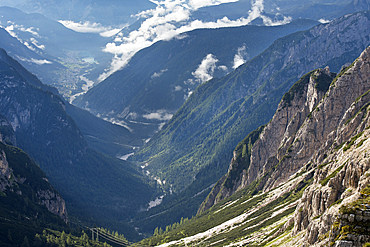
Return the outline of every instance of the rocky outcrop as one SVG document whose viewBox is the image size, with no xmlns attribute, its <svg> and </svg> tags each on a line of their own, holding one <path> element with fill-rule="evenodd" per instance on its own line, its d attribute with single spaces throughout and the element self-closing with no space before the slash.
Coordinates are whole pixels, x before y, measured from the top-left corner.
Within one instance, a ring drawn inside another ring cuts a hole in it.
<svg viewBox="0 0 370 247">
<path fill-rule="evenodd" d="M 14 180 L 14 175 L 13 175 L 8 163 L 6 159 L 4 151 L 0 152 L 0 190 L 1 192 L 6 190 L 7 188 L 12 186 L 15 179 Z"/>
<path fill-rule="evenodd" d="M 13 131 L 11 123 L 3 116 L 0 113 L 0 141 L 2 142 L 6 142 L 13 145 L 16 145 L 16 139 L 14 131 Z"/>
<path fill-rule="evenodd" d="M 368 150 L 370 146 L 368 141 L 370 121 L 368 112 L 370 103 L 370 50 L 368 47 L 353 65 L 344 72 L 342 76 L 335 81 L 326 96 L 318 106 L 321 111 L 312 113 L 312 118 L 307 120 L 307 125 L 303 126 L 300 135 L 306 147 L 315 148 L 306 154 L 312 153 L 306 163 L 310 162 L 310 166 L 318 166 L 314 178 L 314 182 L 304 193 L 295 213 L 294 220 L 295 220 L 294 233 L 306 230 L 305 243 L 311 245 L 320 242 L 335 242 L 336 246 L 360 246 L 370 238 L 368 234 L 361 237 L 357 234 L 346 234 L 339 237 L 339 233 L 352 228 L 347 224 L 355 221 L 367 223 L 367 211 L 355 211 L 351 214 L 340 214 L 341 210 L 359 200 L 359 192 L 364 189 L 370 182 L 369 175 L 370 163 Z M 315 138 L 309 139 L 307 134 L 308 130 L 314 130 Z M 317 216 L 318 220 L 311 220 Z M 307 150 L 302 147 L 300 150 Z"/>
<path fill-rule="evenodd" d="M 36 164 L 35 165 L 23 151 L 11 146 L 7 146 L 0 142 L 0 194 L 5 197 L 1 200 L 6 200 L 14 194 L 27 197 L 27 201 L 34 204 L 45 205 L 50 212 L 60 216 L 66 223 L 68 220 L 68 216 L 64 199 L 61 196 L 51 185 L 45 175 Z M 7 158 L 12 155 L 11 159 Z"/>
<path fill-rule="evenodd" d="M 41 202 L 40 203 L 41 205 L 45 205 L 49 211 L 60 216 L 63 220 L 67 222 L 68 221 L 68 217 L 65 202 L 63 198 L 62 198 L 60 194 L 50 190 L 39 190 L 37 193 L 37 197 L 39 198 Z"/>
<path fill-rule="evenodd" d="M 324 95 L 328 89 L 331 82 L 337 74 L 331 73 L 328 67 L 325 68 L 313 71 L 303 76 L 298 82 L 294 84 L 290 91 L 285 94 L 273 118 L 265 128 L 260 128 L 248 135 L 245 141 L 241 142 L 236 149 L 228 171 L 227 177 L 223 183 L 223 186 L 215 187 L 211 193 L 218 194 L 214 199 L 212 204 L 208 201 L 214 197 L 209 196 L 201 207 L 200 212 L 209 208 L 210 206 L 242 189 L 256 181 L 261 180 L 258 185 L 261 190 L 266 182 L 264 179 L 269 174 L 274 166 L 278 165 L 280 160 L 286 160 L 291 150 L 289 147 L 293 141 L 292 137 L 298 130 L 306 118 Z M 284 170 L 285 180 L 301 168 L 298 164 L 296 168 L 291 167 L 289 172 Z M 238 149 L 245 148 L 249 147 L 249 152 L 244 153 Z M 254 140 L 250 139 L 251 135 L 255 135 Z"/>
<path fill-rule="evenodd" d="M 292 240 L 287 242 L 284 246 L 361 246 L 370 239 L 369 229 L 370 223 L 370 154 L 369 150 L 370 122 L 370 47 L 368 47 L 353 64 L 343 69 L 337 77 L 327 69 L 314 71 L 302 77 L 283 98 L 273 118 L 259 135 L 258 139 L 253 143 L 250 153 L 249 164 L 233 178 L 234 192 L 244 188 L 251 190 L 266 192 L 276 188 L 284 184 L 300 174 L 307 172 L 311 174 L 310 185 L 304 191 L 293 216 L 284 226 L 283 231 L 293 224 Z M 224 195 L 230 192 L 225 187 L 228 175 L 218 191 L 218 195 Z M 237 166 L 238 156 L 234 156 L 228 174 L 232 173 Z M 210 207 L 211 203 L 205 201 L 204 205 Z"/>
</svg>

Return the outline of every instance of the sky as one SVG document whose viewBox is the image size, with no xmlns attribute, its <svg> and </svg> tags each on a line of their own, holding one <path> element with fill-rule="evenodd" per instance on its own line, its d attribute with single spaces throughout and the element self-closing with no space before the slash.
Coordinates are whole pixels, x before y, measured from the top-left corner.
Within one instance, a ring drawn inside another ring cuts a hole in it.
<svg viewBox="0 0 370 247">
<path fill-rule="evenodd" d="M 263 0 L 251 0 L 252 6 L 246 17 L 234 20 L 224 17 L 214 22 L 205 22 L 198 20 L 191 20 L 191 12 L 202 7 L 237 1 L 238 0 L 150 0 L 157 5 L 155 9 L 146 10 L 135 15 L 134 17 L 144 19 L 139 29 L 133 31 L 125 36 L 121 30 L 108 27 L 104 27 L 97 23 L 75 23 L 71 21 L 59 21 L 65 26 L 79 32 L 94 32 L 106 37 L 111 37 L 112 41 L 107 43 L 102 51 L 113 54 L 113 58 L 110 65 L 103 74 L 98 77 L 100 82 L 116 71 L 127 65 L 134 54 L 138 51 L 149 46 L 158 41 L 163 40 L 169 40 L 173 38 L 181 38 L 182 33 L 196 29 L 205 28 L 211 28 L 230 27 L 246 25 L 255 19 L 261 17 L 265 25 L 279 25 L 289 23 L 291 19 L 287 16 L 281 21 L 275 22 L 262 14 L 264 7 Z M 242 54 L 243 52 L 242 47 L 235 56 L 234 63 L 235 68 L 244 62 Z M 213 69 L 215 58 L 209 57 L 204 63 L 211 61 L 208 68 L 203 68 L 203 70 Z M 194 74 L 195 78 L 203 81 L 204 77 L 196 72 Z"/>
</svg>

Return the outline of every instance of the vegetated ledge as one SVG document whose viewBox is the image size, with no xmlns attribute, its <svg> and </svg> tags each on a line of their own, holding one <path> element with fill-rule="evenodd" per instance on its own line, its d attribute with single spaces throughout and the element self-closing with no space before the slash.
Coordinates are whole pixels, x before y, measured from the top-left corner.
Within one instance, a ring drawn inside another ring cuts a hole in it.
<svg viewBox="0 0 370 247">
<path fill-rule="evenodd" d="M 366 243 L 370 242 L 370 184 L 360 191 L 360 195 L 358 199 L 348 204 L 341 206 L 336 220 L 332 226 L 330 231 L 325 234 L 324 236 L 320 236 L 321 239 L 328 238 L 331 246 L 335 244 L 335 246 L 360 246 L 365 243 L 364 247 L 365 246 L 369 246 Z"/>
</svg>

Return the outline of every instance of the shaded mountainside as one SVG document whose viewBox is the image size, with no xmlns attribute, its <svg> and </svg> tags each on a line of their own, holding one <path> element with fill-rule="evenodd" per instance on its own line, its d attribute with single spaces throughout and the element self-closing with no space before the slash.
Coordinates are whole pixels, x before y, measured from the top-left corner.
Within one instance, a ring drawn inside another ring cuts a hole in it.
<svg viewBox="0 0 370 247">
<path fill-rule="evenodd" d="M 154 190 L 148 183 L 146 179 L 136 167 L 128 162 L 112 158 L 97 152 L 88 146 L 81 131 L 71 117 L 66 113 L 64 101 L 58 96 L 29 83 L 25 77 L 21 76 L 17 69 L 9 64 L 2 63 L 0 74 L 0 113 L 9 120 L 15 133 L 17 146 L 26 151 L 39 165 L 55 188 L 62 194 L 69 209 L 70 215 L 90 224 L 96 223 L 102 226 L 109 226 L 120 231 L 126 232 L 127 236 L 134 239 L 138 236 L 135 230 L 126 223 L 140 208 L 145 206 L 150 200 Z"/>
<path fill-rule="evenodd" d="M 129 126 L 138 122 L 153 123 L 152 130 L 147 134 L 150 138 L 161 124 L 168 121 L 171 116 L 178 110 L 188 97 L 189 93 L 193 91 L 204 79 L 194 76 L 202 61 L 215 61 L 215 68 L 209 68 L 201 73 L 220 77 L 233 70 L 235 55 L 239 54 L 241 59 L 250 59 L 264 50 L 276 39 L 290 33 L 310 28 L 318 23 L 311 20 L 298 20 L 286 25 L 273 27 L 259 26 L 246 26 L 240 27 L 196 30 L 182 34 L 168 41 L 160 41 L 147 48 L 136 53 L 125 68 L 115 73 L 99 84 L 95 86 L 84 95 L 73 101 L 74 104 L 104 118 L 113 119 L 126 122 Z M 142 124 L 143 128 L 149 124 Z"/>
<path fill-rule="evenodd" d="M 226 173 L 231 160 L 233 151 L 242 138 L 260 126 L 266 124 L 273 116 L 282 97 L 299 78 L 310 71 L 319 67 L 325 68 L 328 64 L 332 71 L 339 71 L 343 64 L 350 63 L 370 44 L 369 12 L 360 12 L 343 17 L 326 24 L 321 24 L 309 30 L 295 33 L 277 40 L 265 51 L 226 76 L 219 79 L 215 78 L 199 86 L 186 102 L 166 125 L 137 153 L 132 158 L 135 162 L 139 162 L 145 172 L 162 182 L 161 186 L 166 194 L 163 200 L 162 204 L 144 213 L 134 222 L 147 231 L 151 231 L 157 226 L 164 227 L 176 221 L 180 221 L 181 217 L 190 217 L 195 214 L 214 184 Z"/>
<path fill-rule="evenodd" d="M 35 74 L 43 83 L 57 87 L 59 91 L 64 97 L 68 98 L 83 91 L 84 85 L 94 84 L 89 80 L 95 80 L 93 73 L 101 74 L 108 65 L 112 55 L 102 51 L 101 47 L 104 47 L 110 39 L 106 37 L 103 37 L 96 33 L 79 33 L 67 28 L 57 21 L 51 20 L 40 14 L 33 13 L 27 14 L 18 9 L 7 7 L 0 7 L 0 20 L 1 24 L 0 35 L 1 39 L 0 46 L 6 50 L 10 56 L 17 60 L 28 70 Z"/>
<path fill-rule="evenodd" d="M 186 102 L 160 132 L 153 137 L 148 144 L 132 157 L 135 162 L 139 162 L 145 172 L 162 182 L 161 186 L 167 194 L 162 204 L 146 213 L 139 219 L 140 225 L 144 227 L 157 221 L 158 226 L 164 227 L 183 217 L 190 217 L 194 215 L 209 192 L 213 184 L 226 173 L 231 160 L 233 151 L 242 138 L 260 126 L 267 123 L 272 118 L 283 95 L 303 75 L 316 68 L 330 66 L 332 71 L 339 71 L 343 64 L 350 63 L 370 44 L 369 22 L 369 12 L 361 12 L 342 17 L 327 24 L 321 24 L 309 30 L 295 33 L 277 40 L 265 51 L 223 78 L 215 78 L 199 86 Z M 169 221 L 170 215 L 176 215 L 176 219 Z"/>
<path fill-rule="evenodd" d="M 141 136 L 134 137 L 127 128 L 107 122 L 91 114 L 64 101 L 65 109 L 66 111 L 74 120 L 83 134 L 89 146 L 113 157 L 125 155 L 133 152 L 133 148 L 136 147 L 141 146 L 143 137 Z M 59 95 L 58 90 L 51 86 L 43 84 L 36 76 L 27 70 L 16 60 L 10 57 L 5 50 L 0 48 L 0 70 L 6 70 L 11 67 L 22 77 L 35 87 L 39 87 L 45 91 L 49 91 L 56 95 Z M 0 35 L 2 38 L 0 42 L 8 43 L 5 47 L 12 47 L 21 52 L 28 51 L 30 57 L 37 58 L 33 52 L 20 43 L 14 38 L 10 37 L 9 34 L 0 28 Z"/>
<path fill-rule="evenodd" d="M 1 209 L 0 218 L 1 229 L 0 242 L 2 246 L 20 246 L 25 236 L 29 239 L 33 239 L 36 233 L 41 233 L 43 228 L 49 227 L 62 230 L 68 228 L 63 220 L 67 222 L 68 220 L 65 202 L 60 194 L 48 181 L 45 174 L 41 170 L 23 151 L 13 146 L 4 144 L 4 142 L 15 142 L 15 135 L 9 121 L 5 117 L 0 116 L 1 121 L 0 134 L 0 200 Z"/>
<path fill-rule="evenodd" d="M 221 200 L 189 221 L 173 230 L 154 236 L 142 243 L 156 244 L 161 243 L 165 246 L 188 246 L 194 244 L 200 244 L 216 246 L 239 246 L 243 245 L 258 246 L 361 246 L 370 240 L 369 228 L 370 224 L 370 178 L 369 143 L 370 127 L 369 111 L 370 99 L 370 46 L 360 56 L 353 64 L 345 68 L 336 76 L 327 69 L 321 69 L 310 72 L 301 78 L 282 99 L 274 116 L 268 124 L 253 132 L 237 147 L 227 177 L 229 184 L 222 182 L 223 191 L 231 192 L 227 189 L 237 189 L 227 195 L 222 194 L 226 199 Z"/>
<path fill-rule="evenodd" d="M 163 129 L 138 153 L 134 156 L 134 160 L 146 164 L 145 170 L 166 181 L 166 187 L 172 185 L 174 191 L 182 190 L 192 182 L 194 177 L 202 167 L 209 165 L 214 167 L 221 163 L 221 168 L 226 169 L 231 157 L 232 151 L 240 140 L 240 135 L 245 136 L 262 124 L 266 123 L 272 117 L 283 94 L 304 74 L 315 68 L 329 66 L 335 71 L 339 71 L 343 64 L 354 60 L 370 42 L 370 35 L 368 27 L 370 24 L 368 12 L 361 12 L 338 19 L 328 24 L 321 24 L 309 30 L 289 35 L 276 41 L 265 51 L 230 74 L 220 79 L 215 78 L 201 85 L 197 89 Z M 228 156 L 221 160 L 219 155 L 229 152 Z M 214 171 L 223 170 L 219 168 Z"/>
</svg>

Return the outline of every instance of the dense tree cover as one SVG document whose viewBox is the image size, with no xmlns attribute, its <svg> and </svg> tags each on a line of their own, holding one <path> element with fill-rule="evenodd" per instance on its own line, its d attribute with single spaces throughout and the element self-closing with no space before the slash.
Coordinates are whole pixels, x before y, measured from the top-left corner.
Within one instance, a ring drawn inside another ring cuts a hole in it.
<svg viewBox="0 0 370 247">
<path fill-rule="evenodd" d="M 105 242 L 99 242 L 89 239 L 88 235 L 83 231 L 80 237 L 75 236 L 70 233 L 66 234 L 63 230 L 63 232 L 54 231 L 49 229 L 45 229 L 41 234 L 37 234 L 35 235 L 33 243 L 27 246 L 44 247 L 66 247 L 70 246 L 77 247 L 112 247 Z"/>
</svg>

